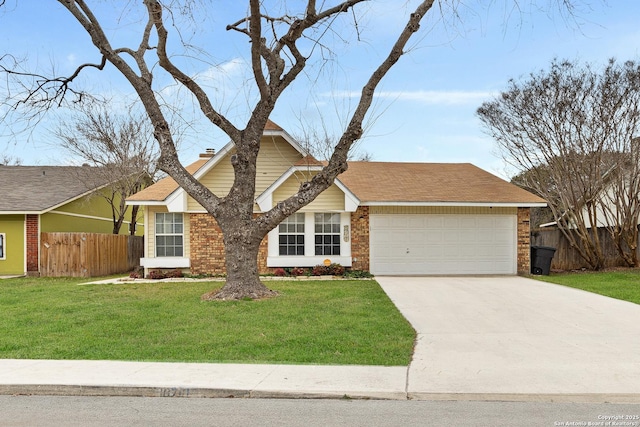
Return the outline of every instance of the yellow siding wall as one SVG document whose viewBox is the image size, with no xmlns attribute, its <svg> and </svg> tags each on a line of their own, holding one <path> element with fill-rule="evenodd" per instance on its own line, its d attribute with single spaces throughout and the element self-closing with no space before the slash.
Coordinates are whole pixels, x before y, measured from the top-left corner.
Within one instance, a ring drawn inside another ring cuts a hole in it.
<svg viewBox="0 0 640 427">
<path fill-rule="evenodd" d="M 440 207 L 418 206 L 371 206 L 369 214 L 483 214 L 506 215 L 517 215 L 517 208 L 505 207 L 496 207 L 492 208 L 488 207 Z"/>
<path fill-rule="evenodd" d="M 147 221 L 145 225 L 146 235 L 147 252 L 146 257 L 151 258 L 155 258 L 155 213 L 160 212 L 168 212 L 165 206 L 146 206 L 146 213 Z M 189 215 L 185 213 L 183 215 L 183 224 L 184 228 L 183 233 L 183 246 L 184 250 L 183 257 L 190 258 L 190 228 Z"/>
<path fill-rule="evenodd" d="M 343 211 L 345 207 L 345 197 L 343 192 L 335 185 L 333 185 L 322 193 L 312 202 L 308 205 L 300 210 L 300 212 L 312 212 Z M 281 185 L 273 194 L 273 205 L 289 197 L 297 192 L 301 183 L 310 180 L 310 175 L 300 173 L 292 176 Z"/>
<path fill-rule="evenodd" d="M 287 170 L 298 162 L 302 158 L 301 154 L 297 151 L 286 141 L 280 137 L 264 136 L 261 142 L 261 149 L 257 159 L 256 194 L 259 195 L 265 190 Z M 227 195 L 234 180 L 233 168 L 230 162 L 230 156 L 236 152 L 232 150 L 211 170 L 205 176 L 201 178 L 201 182 L 214 192 L 217 196 L 223 196 Z M 196 201 L 189 197 L 188 200 L 188 212 L 204 212 L 204 209 Z"/>
</svg>

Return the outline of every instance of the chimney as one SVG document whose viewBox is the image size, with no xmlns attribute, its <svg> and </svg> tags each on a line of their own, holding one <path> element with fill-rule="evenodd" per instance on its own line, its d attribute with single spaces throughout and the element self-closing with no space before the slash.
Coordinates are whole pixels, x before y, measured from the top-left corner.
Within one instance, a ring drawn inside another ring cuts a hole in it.
<svg viewBox="0 0 640 427">
<path fill-rule="evenodd" d="M 202 153 L 198 156 L 201 158 L 210 158 L 214 156 L 215 154 L 215 149 L 213 148 L 207 148 L 205 151 L 205 153 Z"/>
</svg>

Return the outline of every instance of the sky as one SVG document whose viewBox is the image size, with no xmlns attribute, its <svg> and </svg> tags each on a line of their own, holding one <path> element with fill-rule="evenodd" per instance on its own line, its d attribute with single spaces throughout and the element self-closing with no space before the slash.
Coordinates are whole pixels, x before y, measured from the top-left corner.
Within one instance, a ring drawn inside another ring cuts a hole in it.
<svg viewBox="0 0 640 427">
<path fill-rule="evenodd" d="M 575 9 L 572 14 L 554 7 L 556 0 L 521 1 L 518 10 L 510 0 L 458 0 L 455 11 L 447 2 L 430 10 L 406 53 L 382 81 L 367 120 L 366 134 L 357 146 L 358 153 L 365 152 L 375 161 L 420 162 L 468 162 L 508 179 L 511 174 L 475 114 L 478 107 L 504 90 L 509 79 L 522 79 L 532 72 L 547 68 L 554 58 L 601 64 L 613 57 L 619 61 L 639 60 L 640 34 L 640 2 L 617 0 L 574 0 Z M 313 50 L 315 60 L 280 100 L 270 118 L 295 137 L 302 138 L 314 129 L 334 137 L 340 134 L 363 83 L 387 53 L 415 0 L 370 1 L 357 10 L 356 14 L 342 17 L 334 23 L 333 31 L 322 32 L 322 48 L 309 42 L 302 47 Z M 235 0 L 209 0 L 210 9 L 200 10 L 190 22 L 177 17 L 181 38 L 203 50 L 184 52 L 183 44 L 172 43 L 175 61 L 206 88 L 216 107 L 241 129 L 255 97 L 247 58 L 249 45 L 244 35 L 224 28 L 246 14 L 246 3 Z M 97 62 L 99 58 L 85 31 L 57 2 L 8 0 L 0 10 L 0 57 L 7 52 L 23 60 L 25 68 L 68 74 L 83 62 Z M 0 125 L 0 154 L 20 159 L 24 165 L 49 165 L 82 163 L 60 150 L 52 133 L 58 121 L 68 120 L 68 113 L 64 109 L 47 115 L 36 125 L 20 123 L 18 114 Z M 96 14 L 104 19 L 104 28 L 115 45 L 137 46 L 142 17 L 138 1 L 97 1 Z M 207 148 L 221 149 L 230 139 L 204 122 L 190 121 L 180 141 L 180 160 L 191 163 Z M 92 91 L 109 97 L 116 112 L 134 98 L 132 88 L 109 67 L 84 74 L 80 82 Z M 187 94 L 166 77 L 159 74 L 153 84 L 167 102 L 180 110 L 181 117 L 190 117 L 195 109 Z M 300 1 L 267 2 L 299 7 Z M 170 27 L 172 37 L 178 36 L 176 28 Z M 6 88 L 0 83 L 0 95 Z"/>
</svg>

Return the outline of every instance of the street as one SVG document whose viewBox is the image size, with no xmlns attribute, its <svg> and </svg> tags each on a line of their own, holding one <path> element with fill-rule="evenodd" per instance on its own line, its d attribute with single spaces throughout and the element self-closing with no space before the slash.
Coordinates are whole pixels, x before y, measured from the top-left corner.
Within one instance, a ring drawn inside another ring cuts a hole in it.
<svg viewBox="0 0 640 427">
<path fill-rule="evenodd" d="M 640 404 L 605 404 L 517 402 L 413 401 L 337 400 L 229 399 L 102 397 L 0 396 L 0 426 L 225 426 L 302 426 L 306 427 L 325 426 L 569 426 L 640 426 Z"/>
</svg>

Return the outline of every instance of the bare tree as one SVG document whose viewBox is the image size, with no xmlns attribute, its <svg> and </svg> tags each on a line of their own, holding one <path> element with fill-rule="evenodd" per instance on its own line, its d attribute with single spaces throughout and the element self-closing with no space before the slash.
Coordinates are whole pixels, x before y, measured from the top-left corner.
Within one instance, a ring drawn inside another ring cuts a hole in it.
<svg viewBox="0 0 640 427">
<path fill-rule="evenodd" d="M 5 153 L 0 158 L 0 165 L 9 166 L 11 165 L 18 166 L 22 164 L 22 160 L 19 158 L 11 156 Z"/>
<path fill-rule="evenodd" d="M 101 194 L 111 206 L 113 223 L 113 235 L 119 233 L 128 211 L 130 219 L 129 233 L 134 236 L 139 213 L 139 206 L 125 206 L 125 198 L 136 193 L 152 182 L 158 171 L 157 164 L 159 153 L 148 118 L 131 110 L 124 114 L 111 111 L 105 104 L 95 103 L 74 115 L 64 117 L 53 131 L 60 146 L 72 155 L 78 157 L 92 166 L 98 166 L 94 170 L 101 175 L 94 177 L 101 182 L 112 182 Z"/>
<path fill-rule="evenodd" d="M 405 52 L 409 41 L 419 29 L 421 21 L 434 5 L 435 0 L 407 2 L 416 5 L 397 34 L 388 53 L 384 55 L 363 84 L 360 97 L 345 122 L 345 129 L 337 140 L 326 166 L 308 181 L 301 184 L 296 194 L 279 202 L 270 210 L 255 216 L 253 212 L 257 158 L 262 134 L 268 119 L 281 96 L 316 57 L 321 60 L 331 43 L 328 37 L 335 34 L 337 38 L 349 38 L 346 29 L 335 24 L 343 17 L 350 20 L 352 29 L 359 31 L 358 15 L 366 0 L 288 2 L 284 1 L 249 0 L 246 15 L 227 26 L 227 30 L 247 38 L 250 53 L 251 83 L 257 92 L 256 100 L 251 101 L 251 113 L 244 127 L 238 127 L 216 107 L 202 85 L 184 69 L 181 55 L 174 55 L 170 49 L 181 42 L 177 17 L 184 12 L 193 14 L 194 2 L 144 0 L 144 25 L 138 38 L 131 46 L 122 46 L 114 39 L 110 39 L 94 9 L 82 0 L 59 0 L 60 5 L 66 9 L 86 31 L 100 54 L 95 61 L 82 64 L 70 75 L 63 77 L 36 75 L 17 68 L 12 57 L 6 59 L 7 66 L 0 63 L 1 70 L 27 83 L 27 77 L 33 77 L 25 95 L 19 102 L 40 109 L 58 105 L 65 96 L 80 100 L 86 94 L 76 87 L 78 76 L 90 70 L 102 70 L 108 66 L 116 69 L 131 85 L 145 109 L 154 130 L 154 136 L 160 148 L 159 168 L 167 173 L 217 221 L 223 233 L 227 277 L 225 285 L 215 296 L 220 299 L 257 298 L 275 295 L 259 281 L 257 262 L 259 245 L 268 232 L 289 216 L 312 201 L 323 191 L 331 186 L 337 176 L 346 170 L 349 150 L 362 136 L 364 120 L 372 104 L 374 93 L 380 82 Z M 167 117 L 163 97 L 152 85 L 162 74 L 167 75 L 194 98 L 202 115 L 211 125 L 220 129 L 234 142 L 237 152 L 231 159 L 236 179 L 228 194 L 222 197 L 213 193 L 189 174 L 179 161 L 174 141 L 174 132 Z M 571 6 L 570 0 L 558 0 L 558 5 Z"/>
<path fill-rule="evenodd" d="M 318 160 L 328 160 L 331 156 L 334 150 L 339 137 L 332 134 L 323 123 L 322 129 L 312 128 L 308 131 L 304 132 L 304 134 L 295 136 L 295 139 L 300 142 L 308 153 Z M 347 155 L 347 161 L 372 161 L 372 155 L 368 152 L 358 150 L 355 143 Z"/>
<path fill-rule="evenodd" d="M 598 269 L 603 266 L 602 246 L 597 230 L 598 225 L 606 226 L 616 241 L 627 241 L 630 223 L 638 220 L 637 207 L 638 193 L 630 194 L 637 182 L 637 162 L 628 157 L 635 144 L 631 144 L 639 130 L 640 116 L 639 65 L 632 61 L 619 64 L 612 60 L 601 70 L 567 61 L 553 60 L 549 70 L 531 74 L 522 81 L 510 80 L 507 89 L 493 101 L 485 102 L 477 111 L 487 133 L 494 138 L 504 159 L 518 170 L 528 172 L 521 175 L 524 185 L 547 200 L 560 230 L 591 268 Z"/>
</svg>

